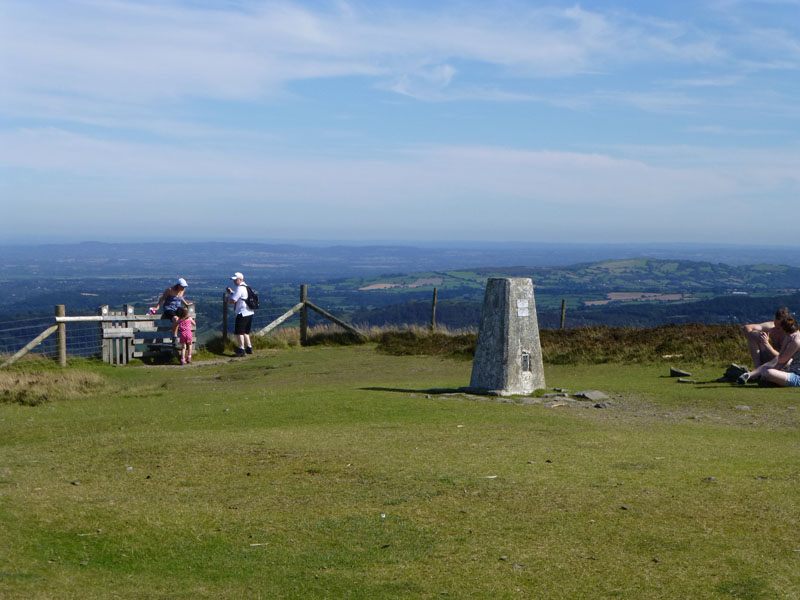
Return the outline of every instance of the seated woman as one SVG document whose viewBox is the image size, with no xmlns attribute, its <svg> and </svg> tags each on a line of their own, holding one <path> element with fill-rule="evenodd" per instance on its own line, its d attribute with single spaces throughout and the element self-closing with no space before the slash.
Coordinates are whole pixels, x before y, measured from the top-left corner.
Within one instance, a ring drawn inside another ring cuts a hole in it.
<svg viewBox="0 0 800 600">
<path fill-rule="evenodd" d="M 182 305 L 191 306 L 195 303 L 187 301 L 184 297 L 185 292 L 188 287 L 186 280 L 180 277 L 176 284 L 166 289 L 155 306 L 150 309 L 151 314 L 155 314 L 163 304 L 163 311 L 162 319 L 170 320 L 172 324 L 173 335 L 177 335 L 177 330 L 179 318 L 177 312 Z"/>
<path fill-rule="evenodd" d="M 791 317 L 785 317 L 778 323 L 786 335 L 777 356 L 771 360 L 763 364 L 752 371 L 742 374 L 738 380 L 738 384 L 745 384 L 750 380 L 758 377 L 782 387 L 800 387 L 800 328 L 795 320 Z"/>
</svg>

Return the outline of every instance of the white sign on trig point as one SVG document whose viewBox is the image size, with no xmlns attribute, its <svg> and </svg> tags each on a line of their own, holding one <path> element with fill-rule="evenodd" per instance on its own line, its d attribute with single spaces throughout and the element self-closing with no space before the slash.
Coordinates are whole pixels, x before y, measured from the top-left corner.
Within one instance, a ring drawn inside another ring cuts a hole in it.
<svg viewBox="0 0 800 600">
<path fill-rule="evenodd" d="M 519 317 L 525 317 L 529 316 L 528 301 L 527 299 L 517 299 L 516 304 L 517 302 L 517 313 Z"/>
</svg>

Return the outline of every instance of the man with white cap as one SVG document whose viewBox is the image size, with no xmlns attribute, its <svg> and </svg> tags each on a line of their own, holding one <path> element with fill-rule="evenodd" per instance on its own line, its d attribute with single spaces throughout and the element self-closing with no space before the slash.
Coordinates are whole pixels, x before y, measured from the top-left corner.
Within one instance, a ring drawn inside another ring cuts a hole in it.
<svg viewBox="0 0 800 600">
<path fill-rule="evenodd" d="M 248 295 L 248 291 L 242 272 L 236 272 L 231 278 L 237 287 L 235 291 L 229 287 L 225 288 L 228 293 L 227 302 L 234 304 L 236 316 L 234 331 L 238 338 L 239 346 L 236 352 L 236 356 L 241 357 L 247 354 L 253 354 L 250 338 L 250 332 L 254 311 L 249 308 L 246 302 Z"/>
</svg>

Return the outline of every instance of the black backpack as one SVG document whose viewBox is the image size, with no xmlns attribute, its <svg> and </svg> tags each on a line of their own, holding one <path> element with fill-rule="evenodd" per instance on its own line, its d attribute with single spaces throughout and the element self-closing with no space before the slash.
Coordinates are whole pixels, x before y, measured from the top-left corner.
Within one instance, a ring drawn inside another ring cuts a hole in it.
<svg viewBox="0 0 800 600">
<path fill-rule="evenodd" d="M 259 308 L 259 298 L 258 293 L 254 290 L 248 285 L 246 285 L 248 296 L 245 300 L 245 303 L 249 309 L 254 310 Z"/>
</svg>

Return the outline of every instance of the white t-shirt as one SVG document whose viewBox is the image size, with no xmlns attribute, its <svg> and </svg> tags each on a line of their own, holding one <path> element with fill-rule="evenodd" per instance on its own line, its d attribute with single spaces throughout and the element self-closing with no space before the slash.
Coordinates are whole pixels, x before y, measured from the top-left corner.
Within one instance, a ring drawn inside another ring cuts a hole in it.
<svg viewBox="0 0 800 600">
<path fill-rule="evenodd" d="M 238 286 L 234 293 L 230 297 L 231 301 L 235 302 L 235 313 L 240 314 L 244 317 L 246 317 L 254 314 L 254 311 L 249 308 L 245 302 L 248 296 L 246 284 L 244 282 Z"/>
</svg>

